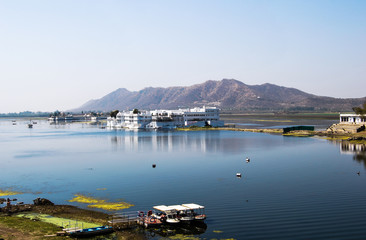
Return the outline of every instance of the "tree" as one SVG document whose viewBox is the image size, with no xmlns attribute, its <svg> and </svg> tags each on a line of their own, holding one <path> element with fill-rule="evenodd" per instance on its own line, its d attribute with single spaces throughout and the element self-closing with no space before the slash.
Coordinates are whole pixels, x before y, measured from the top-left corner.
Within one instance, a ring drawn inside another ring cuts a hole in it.
<svg viewBox="0 0 366 240">
<path fill-rule="evenodd" d="M 133 109 L 133 114 L 136 114 L 140 113 L 138 109 Z"/>
<path fill-rule="evenodd" d="M 116 117 L 119 112 L 119 110 L 115 110 L 111 112 L 110 115 L 112 118 L 116 118 Z"/>
<path fill-rule="evenodd" d="M 362 116 L 366 115 L 366 101 L 365 101 L 362 106 L 363 107 L 356 107 L 352 108 L 355 113 L 360 115 Z"/>
<path fill-rule="evenodd" d="M 53 116 L 57 116 L 56 117 L 61 115 L 61 112 L 57 110 L 53 113 Z"/>
<path fill-rule="evenodd" d="M 360 115 L 361 116 L 361 120 L 362 118 L 364 122 L 365 121 L 366 115 L 366 101 L 365 101 L 362 106 L 363 107 L 356 107 L 352 108 L 355 113 Z"/>
</svg>

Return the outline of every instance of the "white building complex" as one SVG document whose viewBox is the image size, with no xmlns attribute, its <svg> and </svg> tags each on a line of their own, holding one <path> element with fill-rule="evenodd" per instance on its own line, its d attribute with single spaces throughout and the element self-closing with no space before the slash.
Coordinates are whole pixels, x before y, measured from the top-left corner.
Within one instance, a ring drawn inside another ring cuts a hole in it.
<svg viewBox="0 0 366 240">
<path fill-rule="evenodd" d="M 200 108 L 171 110 L 138 111 L 138 113 L 135 111 L 119 112 L 115 118 L 108 117 L 107 122 L 107 126 L 113 128 L 148 129 L 171 129 L 179 127 L 185 127 L 196 126 L 201 127 L 209 125 L 213 127 L 217 127 L 224 126 L 224 122 L 219 119 L 220 118 L 219 109 L 215 107 L 204 107 Z"/>
</svg>

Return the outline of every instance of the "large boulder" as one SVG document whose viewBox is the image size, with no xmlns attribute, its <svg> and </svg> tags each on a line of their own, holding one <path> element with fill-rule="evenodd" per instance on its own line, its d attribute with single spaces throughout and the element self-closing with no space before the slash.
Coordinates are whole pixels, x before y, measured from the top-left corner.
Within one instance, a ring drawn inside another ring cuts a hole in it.
<svg viewBox="0 0 366 240">
<path fill-rule="evenodd" d="M 38 198 L 33 200 L 35 206 L 48 205 L 53 206 L 54 204 L 54 203 L 47 199 L 43 198 Z"/>
</svg>

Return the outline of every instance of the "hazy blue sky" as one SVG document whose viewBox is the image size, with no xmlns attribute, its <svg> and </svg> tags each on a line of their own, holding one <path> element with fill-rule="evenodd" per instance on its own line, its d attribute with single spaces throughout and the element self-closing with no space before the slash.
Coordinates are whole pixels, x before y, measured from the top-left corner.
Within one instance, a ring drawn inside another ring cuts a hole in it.
<svg viewBox="0 0 366 240">
<path fill-rule="evenodd" d="M 210 80 L 220 80 L 224 78 L 233 78 L 250 85 L 267 83 L 296 88 L 312 94 L 342 98 L 366 96 L 366 1 L 307 0 L 299 1 L 219 0 L 161 0 L 132 1 L 114 0 L 0 0 L 0 112 L 67 110 L 79 106 L 91 99 L 97 99 L 119 88 L 138 90 L 148 87 L 188 86 Z"/>
</svg>

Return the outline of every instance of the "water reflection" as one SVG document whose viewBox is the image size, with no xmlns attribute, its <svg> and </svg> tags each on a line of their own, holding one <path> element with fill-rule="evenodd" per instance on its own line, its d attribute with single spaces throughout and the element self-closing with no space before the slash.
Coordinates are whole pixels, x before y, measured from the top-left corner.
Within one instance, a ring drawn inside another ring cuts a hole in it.
<svg viewBox="0 0 366 240">
<path fill-rule="evenodd" d="M 183 152 L 187 151 L 194 152 L 220 152 L 241 153 L 244 149 L 251 148 L 264 148 L 262 147 L 270 148 L 282 145 L 284 144 L 283 139 L 276 138 L 266 135 L 253 137 L 251 133 L 230 133 L 222 131 L 189 132 L 164 132 L 124 131 L 120 131 L 115 134 L 116 135 L 110 136 L 110 140 L 115 149 L 133 151 L 176 152 Z M 248 138 L 242 136 L 248 135 Z"/>
<path fill-rule="evenodd" d="M 208 139 L 204 136 L 192 138 L 187 135 L 143 135 L 135 134 L 137 135 L 111 136 L 111 141 L 114 145 L 120 149 L 134 151 L 157 151 L 162 152 L 183 151 L 186 149 L 190 149 L 193 151 L 200 151 L 204 152 L 209 151 L 216 151 L 220 147 L 221 141 L 219 138 L 214 138 Z"/>
<path fill-rule="evenodd" d="M 364 165 L 365 169 L 366 167 L 366 146 L 365 144 L 355 143 L 346 142 L 342 142 L 341 145 L 341 153 L 346 154 L 354 154 L 353 159 L 360 163 Z"/>
<path fill-rule="evenodd" d="M 164 226 L 160 228 L 156 229 L 149 229 L 148 232 L 149 230 L 151 236 L 154 237 L 157 235 L 164 238 L 168 237 L 172 237 L 180 239 L 179 237 L 181 236 L 183 240 L 183 236 L 185 236 L 184 240 L 185 239 L 191 239 L 186 237 L 188 236 L 186 235 L 194 235 L 196 236 L 205 233 L 207 226 L 204 222 L 197 222 L 189 225 L 186 225 L 182 224 L 178 226 Z"/>
</svg>

